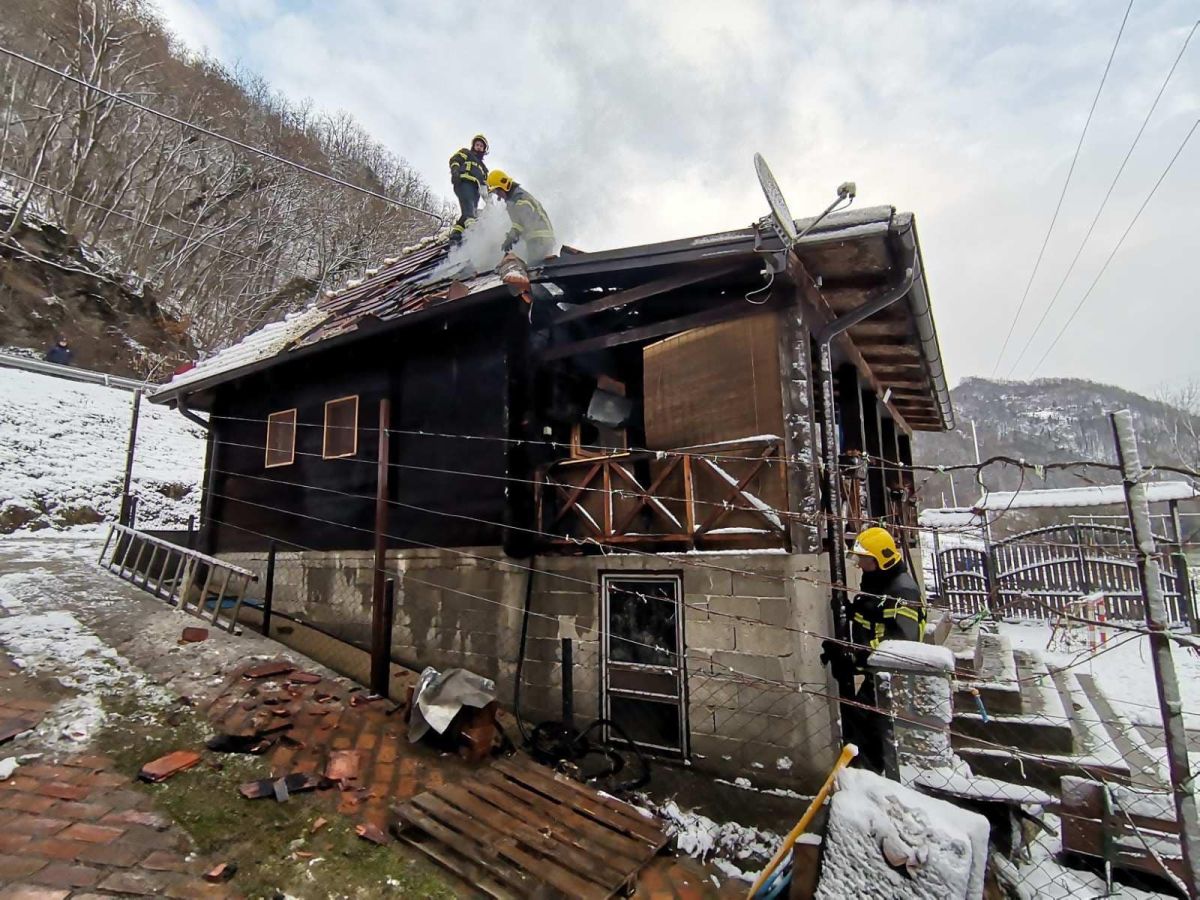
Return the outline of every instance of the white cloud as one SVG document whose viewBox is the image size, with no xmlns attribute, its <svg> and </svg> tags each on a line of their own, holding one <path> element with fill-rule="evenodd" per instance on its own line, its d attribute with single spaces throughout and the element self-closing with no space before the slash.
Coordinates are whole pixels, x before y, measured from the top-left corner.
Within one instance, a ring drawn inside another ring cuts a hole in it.
<svg viewBox="0 0 1200 900">
<path fill-rule="evenodd" d="M 564 241 L 585 248 L 617 246 L 741 226 L 767 212 L 750 165 L 754 151 L 765 153 L 798 216 L 824 207 L 841 180 L 856 179 L 863 204 L 890 203 L 917 214 L 943 347 L 951 375 L 988 374 L 1025 286 L 1125 6 L 1123 0 L 1004 4 L 688 2 L 539 5 L 513 0 L 484 6 L 356 0 L 327 5 L 218 0 L 203 10 L 192 0 L 162 0 L 168 19 L 188 40 L 259 71 L 286 94 L 352 113 L 443 192 L 447 188 L 446 159 L 476 131 L 487 132 L 494 150 L 489 161 L 508 170 L 544 201 Z M 1197 291 L 1187 273 L 1194 243 L 1191 211 L 1200 207 L 1197 138 L 1041 374 L 1076 374 L 1144 388 L 1192 372 Z M 1108 183 L 1196 14 L 1189 0 L 1136 4 L 1043 264 L 1014 338 L 1019 349 L 1058 283 Z M 1034 362 L 1078 299 L 1200 109 L 1200 46 L 1192 46 L 1090 244 L 1030 353 Z"/>
</svg>

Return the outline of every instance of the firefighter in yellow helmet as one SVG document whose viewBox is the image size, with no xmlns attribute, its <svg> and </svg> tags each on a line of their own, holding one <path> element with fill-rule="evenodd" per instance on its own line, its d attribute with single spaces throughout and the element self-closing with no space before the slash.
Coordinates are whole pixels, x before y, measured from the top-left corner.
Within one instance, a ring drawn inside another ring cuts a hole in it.
<svg viewBox="0 0 1200 900">
<path fill-rule="evenodd" d="M 869 709 L 878 706 L 874 679 L 867 670 L 867 659 L 883 640 L 923 641 L 927 611 L 920 588 L 909 572 L 891 534 L 883 527 L 871 527 L 858 534 L 851 552 L 862 572 L 860 591 L 848 605 L 851 648 L 832 641 L 826 641 L 822 660 L 831 664 L 835 678 L 840 680 L 864 676 L 850 704 L 844 704 L 842 710 L 844 738 L 859 745 L 861 765 L 882 772 L 884 724 L 879 714 Z"/>
<path fill-rule="evenodd" d="M 504 200 L 512 225 L 502 247 L 506 253 L 517 249 L 520 256 L 529 264 L 536 265 L 553 253 L 557 246 L 551 222 L 541 203 L 503 171 L 496 169 L 489 173 L 487 180 L 489 190 Z"/>
<path fill-rule="evenodd" d="M 476 134 L 472 139 L 470 146 L 459 149 L 450 159 L 449 164 L 453 190 L 460 205 L 460 216 L 452 228 L 450 238 L 452 244 L 461 242 L 465 229 L 476 217 L 479 202 L 488 178 L 488 169 L 483 160 L 489 149 L 488 141 L 484 135 Z"/>
</svg>

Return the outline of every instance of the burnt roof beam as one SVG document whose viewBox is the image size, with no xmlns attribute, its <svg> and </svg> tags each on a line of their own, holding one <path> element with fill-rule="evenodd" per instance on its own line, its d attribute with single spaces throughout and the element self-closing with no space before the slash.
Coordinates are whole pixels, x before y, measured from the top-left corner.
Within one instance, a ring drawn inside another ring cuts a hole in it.
<svg viewBox="0 0 1200 900">
<path fill-rule="evenodd" d="M 677 273 L 647 282 L 632 288 L 621 290 L 599 299 L 575 306 L 558 314 L 553 321 L 555 326 L 623 307 L 659 295 L 734 273 L 743 267 L 742 262 L 713 267 L 704 267 Z"/>
</svg>

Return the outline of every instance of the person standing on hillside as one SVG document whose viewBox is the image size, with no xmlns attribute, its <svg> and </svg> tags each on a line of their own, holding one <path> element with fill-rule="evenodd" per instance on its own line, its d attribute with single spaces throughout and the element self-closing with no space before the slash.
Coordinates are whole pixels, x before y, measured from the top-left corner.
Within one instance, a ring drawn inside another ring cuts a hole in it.
<svg viewBox="0 0 1200 900">
<path fill-rule="evenodd" d="M 48 350 L 45 355 L 45 361 L 61 365 L 70 366 L 72 363 L 73 354 L 70 348 L 68 340 L 64 335 L 59 335 L 56 341 Z"/>
<path fill-rule="evenodd" d="M 451 230 L 450 241 L 452 245 L 461 243 L 466 228 L 476 217 L 480 198 L 488 177 L 488 169 L 483 160 L 490 149 L 485 135 L 477 134 L 472 139 L 470 147 L 459 149 L 450 159 L 449 165 L 453 190 L 460 205 L 460 216 Z"/>
</svg>

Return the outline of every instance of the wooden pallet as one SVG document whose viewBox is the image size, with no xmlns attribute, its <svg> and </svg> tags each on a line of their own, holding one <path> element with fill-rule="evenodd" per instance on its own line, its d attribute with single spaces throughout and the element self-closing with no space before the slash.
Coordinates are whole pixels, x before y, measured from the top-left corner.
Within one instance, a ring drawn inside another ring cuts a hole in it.
<svg viewBox="0 0 1200 900">
<path fill-rule="evenodd" d="M 420 794 L 397 808 L 399 837 L 488 896 L 497 898 L 569 896 L 583 898 L 607 898 L 630 889 L 637 874 L 669 840 L 657 821 L 643 816 L 634 808 L 527 760 L 499 761 L 465 780 Z"/>
</svg>

